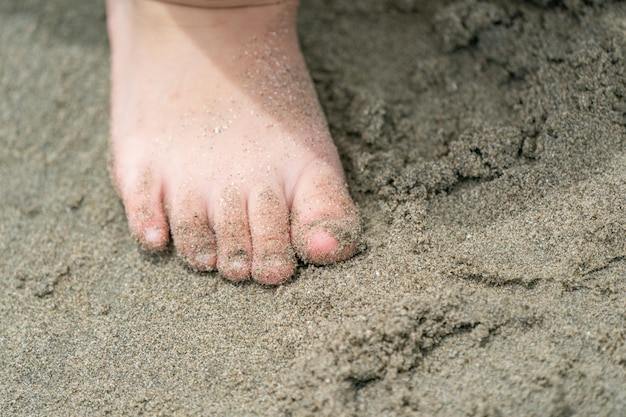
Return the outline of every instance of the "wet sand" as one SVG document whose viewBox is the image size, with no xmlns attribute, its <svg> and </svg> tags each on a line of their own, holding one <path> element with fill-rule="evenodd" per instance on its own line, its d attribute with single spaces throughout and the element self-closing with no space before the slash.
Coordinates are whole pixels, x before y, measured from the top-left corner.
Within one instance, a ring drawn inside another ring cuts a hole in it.
<svg viewBox="0 0 626 417">
<path fill-rule="evenodd" d="M 214 273 L 193 273 L 169 252 L 158 256 L 140 253 L 128 232 L 123 210 L 107 176 L 108 52 L 103 4 L 77 0 L 27 1 L 8 0 L 0 3 L 0 288 L 0 416 L 37 415 L 497 416 L 502 415 L 549 416 L 626 415 L 626 3 L 615 1 L 548 1 L 304 0 L 300 18 L 302 44 L 346 169 L 351 191 L 362 214 L 365 246 L 358 256 L 336 266 L 321 267 L 301 265 L 291 283 L 277 288 L 227 282 Z"/>
</svg>

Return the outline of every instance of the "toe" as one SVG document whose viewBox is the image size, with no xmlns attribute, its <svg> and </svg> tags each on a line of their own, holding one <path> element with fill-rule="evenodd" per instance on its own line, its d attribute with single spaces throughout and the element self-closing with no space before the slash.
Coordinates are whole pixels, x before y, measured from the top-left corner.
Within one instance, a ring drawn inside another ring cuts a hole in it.
<svg viewBox="0 0 626 417">
<path fill-rule="evenodd" d="M 153 251 L 165 249 L 168 243 L 169 237 L 168 224 L 163 207 L 161 181 L 153 176 L 150 171 L 146 170 L 142 174 L 131 177 L 127 182 L 128 186 L 121 188 L 121 192 L 128 221 L 131 232 L 138 241 L 140 245 L 143 249 Z"/>
<path fill-rule="evenodd" d="M 341 169 L 335 165 L 319 162 L 307 170 L 298 181 L 292 207 L 292 242 L 299 256 L 306 262 L 323 265 L 338 262 L 349 258 L 356 253 L 361 233 L 359 216 L 355 206 L 348 192 Z"/>
<path fill-rule="evenodd" d="M 206 207 L 199 201 L 195 201 L 191 199 L 179 200 L 172 203 L 169 217 L 172 236 L 176 249 L 178 255 L 193 268 L 200 271 L 207 271 L 216 268 L 217 252 L 216 241 L 215 236 L 209 224 L 207 214 Z"/>
<path fill-rule="evenodd" d="M 253 252 L 252 271 L 252 278 L 263 284 L 278 284 L 287 280 L 292 276 L 295 269 L 295 255 L 291 246 L 289 227 L 289 215 L 283 192 L 268 186 L 251 193 L 248 205 L 248 213 Z"/>
<path fill-rule="evenodd" d="M 230 192 L 216 202 L 216 206 L 213 211 L 215 236 L 217 241 L 217 267 L 221 275 L 228 279 L 235 281 L 242 281 L 250 278 L 252 246 L 248 221 L 244 200 L 239 192 Z"/>
</svg>

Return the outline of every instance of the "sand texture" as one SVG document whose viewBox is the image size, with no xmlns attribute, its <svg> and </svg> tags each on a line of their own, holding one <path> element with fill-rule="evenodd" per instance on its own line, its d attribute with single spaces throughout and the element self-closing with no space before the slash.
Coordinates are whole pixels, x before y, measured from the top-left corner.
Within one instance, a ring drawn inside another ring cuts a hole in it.
<svg viewBox="0 0 626 417">
<path fill-rule="evenodd" d="M 292 282 L 276 289 L 250 283 L 235 285 L 212 273 L 194 273 L 170 253 L 154 256 L 139 252 L 127 229 L 124 211 L 107 176 L 109 70 L 104 3 L 79 0 L 1 0 L 0 9 L 0 416 L 146 415 L 295 416 L 626 416 L 626 2 L 593 0 L 503 0 L 481 1 L 375 0 L 303 0 L 300 19 L 302 45 L 347 172 L 350 188 L 363 217 L 364 249 L 357 257 L 336 266 L 300 266 Z"/>
</svg>

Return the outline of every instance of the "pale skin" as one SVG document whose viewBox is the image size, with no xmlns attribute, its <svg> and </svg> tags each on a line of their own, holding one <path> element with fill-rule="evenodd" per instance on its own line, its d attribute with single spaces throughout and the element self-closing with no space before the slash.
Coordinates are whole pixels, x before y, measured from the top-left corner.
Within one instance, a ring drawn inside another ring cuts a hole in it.
<svg viewBox="0 0 626 417">
<path fill-rule="evenodd" d="M 146 251 L 164 250 L 172 239 L 177 254 L 193 268 L 202 271 L 215 270 L 231 281 L 253 279 L 266 285 L 286 282 L 295 271 L 297 257 L 313 264 L 332 264 L 353 256 L 357 250 L 360 232 L 358 213 L 347 191 L 342 167 L 300 50 L 295 27 L 297 1 L 239 0 L 181 0 L 169 2 L 152 0 L 107 0 L 108 25 L 112 51 L 111 175 L 124 204 L 131 232 Z"/>
</svg>

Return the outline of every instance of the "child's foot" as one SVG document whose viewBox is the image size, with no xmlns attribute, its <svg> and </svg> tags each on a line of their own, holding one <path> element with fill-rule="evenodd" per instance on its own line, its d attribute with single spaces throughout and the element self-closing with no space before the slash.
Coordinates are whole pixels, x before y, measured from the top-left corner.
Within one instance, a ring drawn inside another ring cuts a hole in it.
<svg viewBox="0 0 626 417">
<path fill-rule="evenodd" d="M 296 3 L 292 1 L 274 5 L 233 8 L 203 8 L 145 0 L 108 0 L 109 31 L 112 47 L 112 124 L 113 178 L 125 205 L 131 231 L 146 250 L 165 249 L 171 233 L 178 254 L 197 270 L 217 269 L 230 280 L 244 280 L 252 276 L 256 281 L 273 284 L 283 282 L 294 273 L 296 254 L 308 263 L 327 264 L 343 260 L 355 254 L 360 231 L 358 215 L 346 188 L 342 168 L 298 45 L 295 24 Z"/>
</svg>

